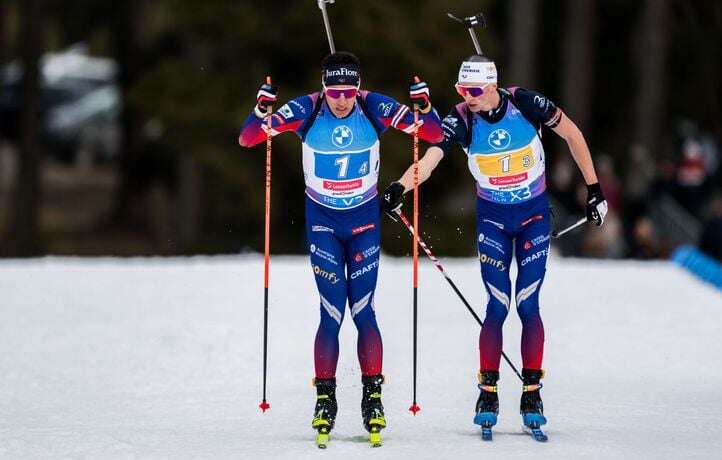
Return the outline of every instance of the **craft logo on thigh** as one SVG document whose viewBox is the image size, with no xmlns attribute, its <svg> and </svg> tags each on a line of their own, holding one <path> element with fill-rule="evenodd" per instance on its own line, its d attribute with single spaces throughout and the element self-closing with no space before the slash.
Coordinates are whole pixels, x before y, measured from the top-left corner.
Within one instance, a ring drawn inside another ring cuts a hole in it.
<svg viewBox="0 0 722 460">
<path fill-rule="evenodd" d="M 317 265 L 313 265 L 313 271 L 315 275 L 327 280 L 334 285 L 340 281 L 340 279 L 335 272 L 330 272 L 323 269 Z"/>
<path fill-rule="evenodd" d="M 539 259 L 548 255 L 550 253 L 549 252 L 548 248 L 545 248 L 523 259 L 520 265 L 523 266 L 527 265 L 529 263 Z"/>
<path fill-rule="evenodd" d="M 375 260 L 375 261 L 367 265 L 351 274 L 350 278 L 355 279 L 360 276 L 364 275 L 372 271 L 377 268 L 379 264 L 379 260 Z"/>
<path fill-rule="evenodd" d="M 503 262 L 499 260 L 482 253 L 481 255 L 480 253 L 479 259 L 482 264 L 487 264 L 492 266 L 496 268 L 501 271 L 505 271 L 505 266 Z"/>
</svg>

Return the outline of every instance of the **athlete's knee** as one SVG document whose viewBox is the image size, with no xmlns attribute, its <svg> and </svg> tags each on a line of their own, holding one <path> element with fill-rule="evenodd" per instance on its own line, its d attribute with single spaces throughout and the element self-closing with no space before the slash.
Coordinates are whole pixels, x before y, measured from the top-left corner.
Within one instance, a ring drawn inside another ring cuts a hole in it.
<svg viewBox="0 0 722 460">
<path fill-rule="evenodd" d="M 486 284 L 489 295 L 489 300 L 487 304 L 486 321 L 491 321 L 495 323 L 502 324 L 506 318 L 509 309 L 510 301 L 508 290 L 504 289 L 505 290 L 500 289 L 491 283 L 487 282 Z"/>
<path fill-rule="evenodd" d="M 539 317 L 539 292 L 541 284 L 541 279 L 539 279 L 518 290 L 516 297 L 517 312 L 523 323 L 524 322 Z"/>
<path fill-rule="evenodd" d="M 329 300 L 324 295 L 320 295 L 321 313 L 321 318 L 320 327 L 325 329 L 338 331 L 343 320 L 344 314 L 344 309 L 345 305 L 336 305 Z"/>
<path fill-rule="evenodd" d="M 374 296 L 372 291 L 352 303 L 350 309 L 353 320 L 357 327 L 359 327 L 373 323 L 374 325 L 376 322 L 374 308 L 373 309 Z"/>
</svg>

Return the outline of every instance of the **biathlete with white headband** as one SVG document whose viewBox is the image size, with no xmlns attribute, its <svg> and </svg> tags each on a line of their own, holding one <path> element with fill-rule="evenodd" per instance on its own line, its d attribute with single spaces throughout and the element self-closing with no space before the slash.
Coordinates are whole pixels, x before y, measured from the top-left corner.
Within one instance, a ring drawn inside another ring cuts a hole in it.
<svg viewBox="0 0 722 460">
<path fill-rule="evenodd" d="M 543 127 L 549 128 L 564 139 L 586 182 L 588 191 L 586 210 L 588 221 L 602 225 L 608 207 L 598 181 L 589 149 L 580 130 L 552 101 L 537 92 L 517 87 L 501 88 L 497 87 L 497 70 L 493 61 L 483 55 L 475 55 L 462 62 L 456 87 L 464 101 L 453 108 L 443 121 L 444 140 L 428 149 L 419 164 L 419 182 L 424 182 L 455 143 L 459 143 L 467 156 L 468 167 L 476 182 L 477 200 L 477 244 L 483 284 L 488 294 L 486 316 L 480 335 L 479 397 L 477 401 L 474 422 L 488 429 L 496 423 L 499 408 L 497 386 L 502 345 L 502 327 L 513 299 L 509 268 L 515 252 L 518 271 L 515 289 L 516 309 L 523 325 L 521 342 L 523 389 L 520 408 L 526 427 L 537 428 L 546 423 L 540 394 L 544 340 L 544 329 L 539 310 L 539 293 L 545 274 L 550 245 L 550 211 L 545 182 L 545 156 L 541 138 Z M 401 206 L 404 193 L 413 188 L 413 166 L 398 181 L 390 184 L 384 193 L 384 211 L 392 213 Z"/>
<path fill-rule="evenodd" d="M 361 73 L 359 60 L 352 53 L 336 52 L 322 60 L 322 91 L 292 99 L 271 115 L 272 135 L 290 131 L 301 138 L 306 197 L 305 202 L 306 234 L 312 269 L 320 297 L 320 321 L 315 340 L 315 382 L 317 397 L 312 426 L 325 436 L 333 429 L 337 412 L 335 376 L 339 354 L 339 333 L 347 302 L 358 333 L 357 353 L 362 375 L 363 393 L 361 406 L 364 426 L 369 431 L 383 429 L 386 423 L 381 397 L 382 371 L 382 340 L 375 316 L 374 293 L 376 288 L 380 250 L 380 208 L 377 186 L 380 164 L 379 138 L 390 126 L 412 136 L 414 129 L 414 116 L 409 107 L 385 95 L 360 89 Z M 242 126 L 239 140 L 240 146 L 251 147 L 266 140 L 267 107 L 276 102 L 277 88 L 263 84 L 258 91 L 257 104 Z M 419 137 L 433 144 L 443 140 L 440 118 L 430 103 L 427 83 L 417 82 L 410 85 L 410 97 L 413 104 L 419 107 L 420 117 Z"/>
</svg>

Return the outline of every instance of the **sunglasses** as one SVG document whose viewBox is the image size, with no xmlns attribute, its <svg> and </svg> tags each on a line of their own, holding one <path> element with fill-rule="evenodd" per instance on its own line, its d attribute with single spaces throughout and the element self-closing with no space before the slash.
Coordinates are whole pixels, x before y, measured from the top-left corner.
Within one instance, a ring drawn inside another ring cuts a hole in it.
<svg viewBox="0 0 722 460">
<path fill-rule="evenodd" d="M 458 94 L 463 97 L 468 94 L 471 97 L 478 97 L 484 94 L 485 88 L 489 85 L 488 83 L 480 87 L 474 86 L 469 86 L 469 87 L 458 84 L 455 85 Z"/>
<path fill-rule="evenodd" d="M 327 97 L 334 99 L 340 98 L 343 95 L 346 99 L 350 99 L 356 96 L 358 92 L 358 88 L 336 89 L 332 88 L 328 88 L 324 86 L 324 91 Z"/>
</svg>

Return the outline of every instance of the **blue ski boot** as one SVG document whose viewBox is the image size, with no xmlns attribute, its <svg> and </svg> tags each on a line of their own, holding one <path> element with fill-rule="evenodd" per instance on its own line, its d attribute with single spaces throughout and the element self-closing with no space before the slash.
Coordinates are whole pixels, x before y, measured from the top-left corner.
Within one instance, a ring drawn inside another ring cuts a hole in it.
<svg viewBox="0 0 722 460">
<path fill-rule="evenodd" d="M 492 428 L 497 422 L 499 407 L 497 388 L 497 382 L 499 378 L 499 371 L 486 370 L 479 373 L 479 384 L 480 394 L 476 404 L 474 423 L 481 426 L 482 432 L 482 439 L 488 441 L 492 441 Z"/>
<path fill-rule="evenodd" d="M 524 383 L 520 406 L 520 411 L 523 418 L 523 424 L 536 441 L 545 442 L 549 439 L 541 430 L 541 426 L 548 422 L 543 414 L 543 405 L 540 393 L 542 386 L 540 382 L 544 374 L 544 370 L 522 369 L 522 375 Z"/>
</svg>

